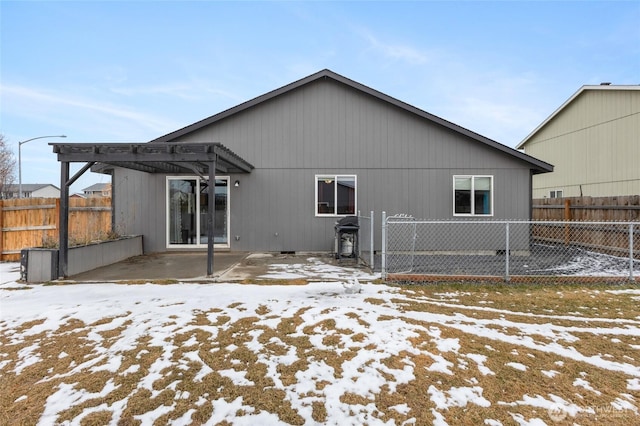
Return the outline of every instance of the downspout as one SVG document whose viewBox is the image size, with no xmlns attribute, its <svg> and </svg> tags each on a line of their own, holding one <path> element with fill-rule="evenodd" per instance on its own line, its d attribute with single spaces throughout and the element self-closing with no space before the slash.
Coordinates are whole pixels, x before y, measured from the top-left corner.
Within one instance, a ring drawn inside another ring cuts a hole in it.
<svg viewBox="0 0 640 426">
<path fill-rule="evenodd" d="M 534 175 L 533 170 L 530 169 L 529 188 L 528 200 L 529 206 L 529 220 L 533 220 L 533 177 Z"/>
<path fill-rule="evenodd" d="M 111 187 L 111 232 L 114 236 L 117 232 L 116 217 L 116 208 L 115 198 L 116 194 L 114 182 L 114 176 L 116 172 L 114 167 L 111 171 L 110 175 Z"/>
</svg>

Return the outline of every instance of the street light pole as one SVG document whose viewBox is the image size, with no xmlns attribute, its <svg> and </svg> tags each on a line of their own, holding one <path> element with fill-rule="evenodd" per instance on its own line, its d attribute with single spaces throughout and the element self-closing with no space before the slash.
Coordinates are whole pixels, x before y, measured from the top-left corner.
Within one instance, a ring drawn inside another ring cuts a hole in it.
<svg viewBox="0 0 640 426">
<path fill-rule="evenodd" d="M 41 136 L 22 141 L 19 142 L 19 154 L 18 158 L 19 168 L 19 198 L 23 198 L 22 186 L 21 163 L 21 146 L 26 143 L 37 139 L 50 138 L 65 138 L 68 136 L 64 135 L 55 135 L 51 136 Z"/>
</svg>

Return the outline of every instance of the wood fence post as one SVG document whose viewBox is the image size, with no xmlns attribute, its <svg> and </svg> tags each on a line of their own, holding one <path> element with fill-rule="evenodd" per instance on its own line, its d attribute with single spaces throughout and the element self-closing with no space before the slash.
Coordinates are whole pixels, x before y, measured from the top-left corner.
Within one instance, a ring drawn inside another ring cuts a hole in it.
<svg viewBox="0 0 640 426">
<path fill-rule="evenodd" d="M 564 199 L 564 210 L 565 232 L 565 245 L 569 245 L 570 241 L 570 226 L 568 222 L 571 221 L 571 203 L 570 199 L 566 199 L 565 201 Z"/>
<path fill-rule="evenodd" d="M 53 239 L 54 237 L 54 241 L 59 241 L 59 233 L 60 227 L 59 229 L 60 209 L 60 198 L 56 198 L 55 201 L 55 206 L 54 219 L 55 229 Z"/>
<path fill-rule="evenodd" d="M 3 249 L 3 245 L 4 235 L 2 230 L 3 226 L 3 215 L 4 217 L 3 209 L 4 201 L 0 199 L 0 261 L 4 261 Z"/>
</svg>

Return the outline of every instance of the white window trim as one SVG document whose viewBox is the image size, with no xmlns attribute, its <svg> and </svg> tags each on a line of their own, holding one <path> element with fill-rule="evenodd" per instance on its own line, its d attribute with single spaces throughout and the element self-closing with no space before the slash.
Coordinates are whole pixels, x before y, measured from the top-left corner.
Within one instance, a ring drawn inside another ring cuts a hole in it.
<svg viewBox="0 0 640 426">
<path fill-rule="evenodd" d="M 170 244 L 170 211 L 169 198 L 170 194 L 169 181 L 174 180 L 186 179 L 187 180 L 197 180 L 199 189 L 201 177 L 194 175 L 182 175 L 180 176 L 166 176 L 165 189 L 165 216 L 166 220 L 165 226 L 166 230 L 165 235 L 165 245 L 167 249 L 172 249 L 179 248 L 183 249 L 188 248 L 206 248 L 208 244 L 199 244 L 201 243 L 187 245 L 183 244 Z M 230 215 L 231 209 L 231 205 L 230 176 L 220 176 L 216 175 L 214 179 L 226 180 L 228 189 L 227 194 L 227 214 Z M 214 247 L 221 248 L 230 248 L 230 221 L 227 217 L 227 244 L 214 244 Z M 198 206 L 200 202 L 200 193 L 198 189 L 196 193 L 196 206 Z M 196 234 L 199 235 L 199 226 Z"/>
<path fill-rule="evenodd" d="M 549 198 L 563 198 L 564 196 L 564 190 L 562 189 L 555 189 L 549 191 Z M 558 197 L 558 192 L 562 193 L 562 196 Z M 553 192 L 555 196 L 552 197 L 551 193 Z"/>
<path fill-rule="evenodd" d="M 357 215 L 358 209 L 357 210 L 358 198 L 358 188 L 357 175 L 353 174 L 316 174 L 314 178 L 314 209 L 315 217 L 340 217 L 353 216 Z M 335 213 L 337 206 L 337 187 L 334 193 L 334 207 L 335 205 L 334 213 L 328 214 L 318 213 L 318 185 L 317 185 L 319 178 L 333 179 L 335 183 L 339 177 L 346 177 L 353 178 L 355 186 L 354 203 L 354 214 L 339 214 Z"/>
<path fill-rule="evenodd" d="M 453 175 L 452 184 L 452 209 L 454 217 L 494 217 L 494 175 Z M 456 213 L 455 204 L 455 193 L 456 189 L 455 186 L 456 178 L 471 178 L 471 211 L 475 213 L 475 199 L 474 194 L 475 190 L 474 186 L 475 184 L 475 178 L 490 178 L 491 183 L 490 196 L 491 210 L 489 214 L 463 213 Z"/>
</svg>

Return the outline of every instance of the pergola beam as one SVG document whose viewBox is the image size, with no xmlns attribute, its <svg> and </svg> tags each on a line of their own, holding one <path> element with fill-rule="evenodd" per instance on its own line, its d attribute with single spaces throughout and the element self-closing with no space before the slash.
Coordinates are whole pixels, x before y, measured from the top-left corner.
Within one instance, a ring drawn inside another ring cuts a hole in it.
<svg viewBox="0 0 640 426">
<path fill-rule="evenodd" d="M 148 173 L 156 173 L 161 171 L 156 168 L 147 163 L 126 163 L 110 162 L 108 163 L 100 163 L 107 165 L 135 170 Z"/>
<path fill-rule="evenodd" d="M 123 163 L 180 163 L 185 162 L 209 164 L 215 160 L 217 164 L 224 164 L 230 173 L 235 171 L 248 173 L 253 169 L 252 165 L 219 143 L 172 143 L 140 144 L 112 143 L 98 144 L 76 143 L 50 143 L 58 157 L 58 161 L 81 162 Z"/>
<path fill-rule="evenodd" d="M 84 166 L 65 183 L 66 186 L 70 186 L 78 179 L 88 170 L 96 163 L 93 162 L 89 162 Z"/>
</svg>

